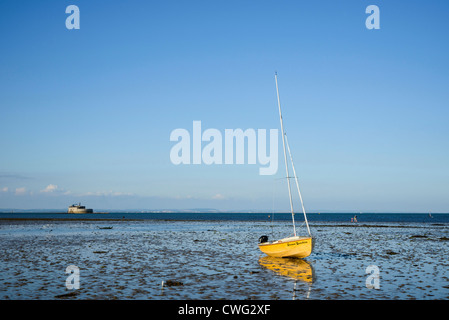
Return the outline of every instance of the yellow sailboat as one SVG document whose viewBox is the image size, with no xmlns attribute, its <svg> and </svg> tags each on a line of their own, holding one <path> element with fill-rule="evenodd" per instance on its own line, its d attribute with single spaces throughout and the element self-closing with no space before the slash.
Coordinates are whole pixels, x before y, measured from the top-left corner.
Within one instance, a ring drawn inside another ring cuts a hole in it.
<svg viewBox="0 0 449 320">
<path fill-rule="evenodd" d="M 265 242 L 259 243 L 259 247 L 261 251 L 270 256 L 283 258 L 287 257 L 294 258 L 305 258 L 311 254 L 313 245 L 312 241 L 312 237 L 305 237 L 293 236 L 295 237 L 290 237 L 271 242 Z"/>
<path fill-rule="evenodd" d="M 287 179 L 288 189 L 293 226 L 293 236 L 270 242 L 269 243 L 267 235 L 259 238 L 259 249 L 266 254 L 273 257 L 278 257 L 282 258 L 286 257 L 301 258 L 305 258 L 311 254 L 313 247 L 313 240 L 308 223 L 307 217 L 304 206 L 295 169 L 286 134 L 284 130 L 279 93 L 277 77 L 277 72 L 275 75 L 276 89 L 282 135 L 283 148 Z M 288 151 L 290 160 L 292 167 L 298 193 L 308 233 L 308 236 L 297 236 L 295 224 L 294 213 L 290 180 L 287 156 L 286 147 Z"/>
</svg>

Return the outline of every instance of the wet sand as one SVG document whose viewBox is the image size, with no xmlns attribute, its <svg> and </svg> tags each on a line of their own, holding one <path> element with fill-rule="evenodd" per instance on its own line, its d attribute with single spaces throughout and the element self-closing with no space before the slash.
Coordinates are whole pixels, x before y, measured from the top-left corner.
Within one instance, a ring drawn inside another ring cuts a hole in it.
<svg viewBox="0 0 449 320">
<path fill-rule="evenodd" d="M 267 264 L 257 246 L 257 239 L 264 234 L 271 236 L 271 230 L 280 237 L 289 235 L 292 227 L 284 222 L 275 223 L 273 227 L 268 223 L 244 221 L 168 221 L 152 220 L 132 221 L 75 219 L 77 220 L 0 220 L 0 299 L 200 299 L 266 299 L 270 300 L 311 299 L 389 299 L 449 299 L 449 224 L 389 223 L 311 223 L 311 229 L 315 239 L 314 252 L 301 265 L 296 261 L 288 261 L 288 268 L 293 268 L 293 272 L 304 273 L 306 277 L 295 277 L 290 271 L 286 273 L 282 262 L 271 261 Z M 68 275 L 64 272 L 69 265 L 76 265 L 80 271 L 80 289 L 68 290 L 65 285 Z M 365 269 L 370 265 L 376 265 L 380 272 L 380 289 L 367 289 Z"/>
</svg>

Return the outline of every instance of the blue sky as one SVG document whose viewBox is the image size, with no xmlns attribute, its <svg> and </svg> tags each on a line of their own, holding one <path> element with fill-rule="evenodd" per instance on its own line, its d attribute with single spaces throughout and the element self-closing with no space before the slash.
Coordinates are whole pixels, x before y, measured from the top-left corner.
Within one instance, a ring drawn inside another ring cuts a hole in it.
<svg viewBox="0 0 449 320">
<path fill-rule="evenodd" d="M 224 210 L 288 210 L 282 156 L 279 147 L 279 170 L 275 176 L 259 176 L 259 165 L 173 165 L 170 160 L 170 133 L 178 127 L 192 131 L 192 121 L 201 120 L 203 129 L 279 129 L 274 73 L 278 72 L 284 119 L 307 211 L 449 212 L 449 45 L 447 40 L 449 5 L 448 1 L 248 1 L 25 1 L 0 2 L 0 32 L 2 41 L 0 56 L 0 208 L 65 208 L 73 202 L 83 202 L 89 207 L 110 209 L 213 208 Z M 365 27 L 366 7 L 371 4 L 380 7 L 380 30 L 369 30 Z M 67 30 L 65 8 L 73 3 L 80 8 L 80 30 Z"/>
</svg>

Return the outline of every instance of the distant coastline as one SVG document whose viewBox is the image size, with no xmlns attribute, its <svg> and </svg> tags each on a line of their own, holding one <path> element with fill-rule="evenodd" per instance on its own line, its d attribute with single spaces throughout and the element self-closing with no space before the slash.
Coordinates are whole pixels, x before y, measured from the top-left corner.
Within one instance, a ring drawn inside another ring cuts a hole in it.
<svg viewBox="0 0 449 320">
<path fill-rule="evenodd" d="M 243 214 L 252 213 L 262 213 L 287 214 L 291 212 L 282 210 L 278 211 L 268 210 L 227 210 L 211 209 L 207 208 L 203 209 L 201 208 L 195 209 L 109 209 L 111 208 L 105 209 L 103 208 L 88 214 L 124 213 L 131 213 L 135 214 L 140 213 L 155 213 L 159 214 L 164 213 L 216 213 L 225 214 L 227 213 L 232 214 L 239 213 Z M 399 211 L 367 211 L 363 212 L 351 210 L 314 210 L 310 211 L 307 211 L 307 214 L 354 214 L 358 215 L 375 214 L 429 214 L 429 212 L 413 211 L 415 212 Z M 0 213 L 42 213 L 63 214 L 67 214 L 67 210 L 63 209 L 31 209 L 9 208 L 0 209 Z M 432 210 L 431 214 L 449 214 L 449 212 L 433 212 Z M 299 212 L 295 214 L 300 214 Z"/>
</svg>

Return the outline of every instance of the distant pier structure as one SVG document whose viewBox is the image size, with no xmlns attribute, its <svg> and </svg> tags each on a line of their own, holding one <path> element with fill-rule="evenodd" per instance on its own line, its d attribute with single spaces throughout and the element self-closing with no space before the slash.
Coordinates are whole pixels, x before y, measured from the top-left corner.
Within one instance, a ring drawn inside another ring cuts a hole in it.
<svg viewBox="0 0 449 320">
<path fill-rule="evenodd" d="M 68 207 L 68 213 L 74 213 L 78 214 L 87 213 L 93 213 L 93 209 L 86 209 L 86 207 L 81 205 L 81 203 L 77 204 L 79 205 L 74 204 Z"/>
</svg>

